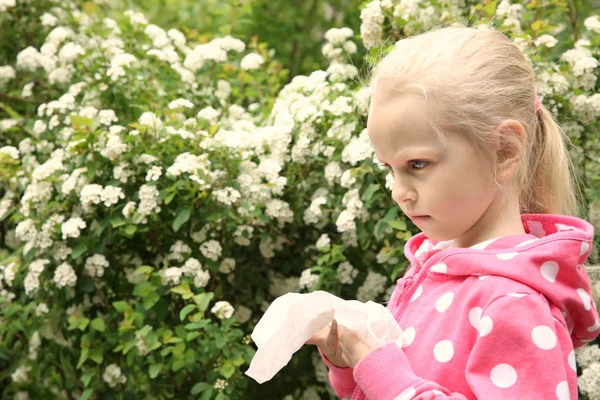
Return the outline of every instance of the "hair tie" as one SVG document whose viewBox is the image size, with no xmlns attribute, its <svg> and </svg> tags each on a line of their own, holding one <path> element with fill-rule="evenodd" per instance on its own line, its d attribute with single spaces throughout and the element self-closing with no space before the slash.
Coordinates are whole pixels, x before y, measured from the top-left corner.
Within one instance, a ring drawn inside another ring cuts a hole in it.
<svg viewBox="0 0 600 400">
<path fill-rule="evenodd" d="M 538 96 L 536 91 L 535 96 L 535 107 L 536 111 L 538 111 L 540 107 L 541 103 L 541 101 Z"/>
</svg>

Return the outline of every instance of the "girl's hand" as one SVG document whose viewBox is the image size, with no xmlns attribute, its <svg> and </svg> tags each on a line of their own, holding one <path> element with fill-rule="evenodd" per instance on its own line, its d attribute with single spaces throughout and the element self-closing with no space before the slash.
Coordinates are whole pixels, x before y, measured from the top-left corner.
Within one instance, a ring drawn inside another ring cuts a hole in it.
<svg viewBox="0 0 600 400">
<path fill-rule="evenodd" d="M 311 337 L 305 344 L 309 344 L 316 345 L 320 348 L 322 352 L 331 363 L 340 368 L 346 368 L 350 366 L 344 359 L 338 338 L 338 330 L 337 321 L 334 319 L 331 326 L 326 326 L 320 331 Z"/>
<path fill-rule="evenodd" d="M 330 328 L 329 326 L 324 327 L 321 331 L 311 337 L 305 344 L 314 344 L 318 346 L 329 361 L 338 367 L 342 368 L 349 367 L 354 368 L 358 362 L 372 351 L 371 347 L 365 342 L 346 328 L 342 326 L 338 327 L 337 321 L 334 319 Z"/>
<path fill-rule="evenodd" d="M 342 350 L 342 357 L 351 368 L 354 368 L 358 362 L 368 355 L 373 350 L 366 342 L 346 328 L 341 326 L 337 329 L 340 346 Z"/>
</svg>

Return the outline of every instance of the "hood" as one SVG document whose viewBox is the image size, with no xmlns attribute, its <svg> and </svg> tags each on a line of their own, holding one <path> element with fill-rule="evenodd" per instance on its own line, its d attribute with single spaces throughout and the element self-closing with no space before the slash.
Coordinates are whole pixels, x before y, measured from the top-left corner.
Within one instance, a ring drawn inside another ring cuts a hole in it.
<svg viewBox="0 0 600 400">
<path fill-rule="evenodd" d="M 525 214 L 521 216 L 526 234 L 491 239 L 468 248 L 446 249 L 451 241 L 434 241 L 421 232 L 409 240 L 405 246 L 405 254 L 417 272 L 433 254 L 444 251 L 444 257 L 429 271 L 455 276 L 501 276 L 525 284 L 543 295 L 561 310 L 571 334 L 574 346 L 578 347 L 594 339 L 600 332 L 600 321 L 592 295 L 587 271 L 583 264 L 590 254 L 593 241 L 593 226 L 582 219 L 562 215 L 544 214 Z"/>
</svg>

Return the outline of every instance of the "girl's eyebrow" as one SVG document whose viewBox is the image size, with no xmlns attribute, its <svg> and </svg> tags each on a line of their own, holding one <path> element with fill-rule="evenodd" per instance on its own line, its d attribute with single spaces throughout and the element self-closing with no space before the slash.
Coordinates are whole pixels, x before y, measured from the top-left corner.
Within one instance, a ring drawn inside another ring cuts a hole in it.
<svg viewBox="0 0 600 400">
<path fill-rule="evenodd" d="M 414 147 L 405 149 L 399 152 L 392 157 L 391 160 L 408 160 L 426 157 L 431 156 L 438 155 L 441 149 L 436 147 L 424 146 Z M 382 163 L 388 165 L 378 157 L 377 156 L 378 161 Z"/>
</svg>

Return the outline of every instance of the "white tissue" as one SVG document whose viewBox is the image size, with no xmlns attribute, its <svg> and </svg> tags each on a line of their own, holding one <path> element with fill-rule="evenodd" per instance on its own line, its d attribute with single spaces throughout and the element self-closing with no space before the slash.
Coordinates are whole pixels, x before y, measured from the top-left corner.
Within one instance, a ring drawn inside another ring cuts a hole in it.
<svg viewBox="0 0 600 400">
<path fill-rule="evenodd" d="M 380 304 L 369 301 L 365 303 L 355 300 L 344 300 L 325 291 L 316 291 L 308 294 L 288 293 L 274 300 L 254 329 L 251 336 L 258 348 L 249 368 L 245 373 L 259 383 L 263 383 L 269 380 L 288 363 L 294 353 L 302 347 L 309 338 L 336 319 L 339 325 L 344 326 L 366 342 L 372 349 L 376 349 L 391 341 L 401 340 L 403 332 L 391 313 L 387 308 Z"/>
</svg>

